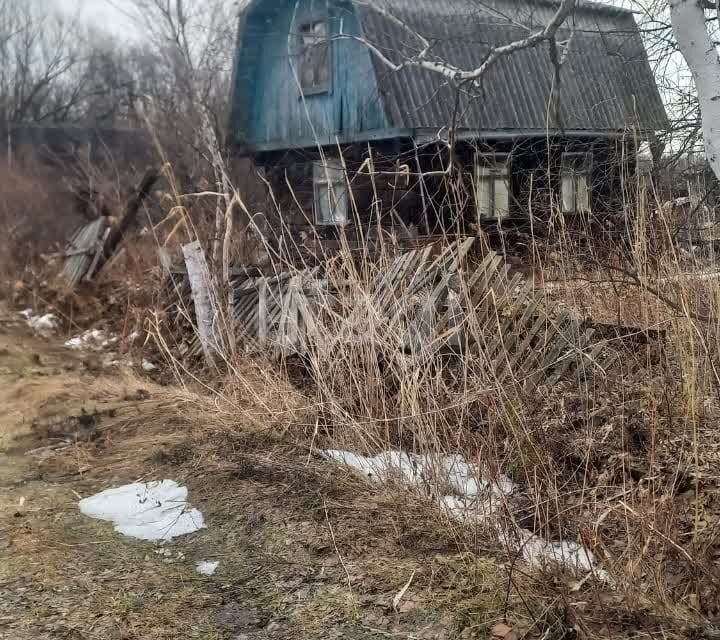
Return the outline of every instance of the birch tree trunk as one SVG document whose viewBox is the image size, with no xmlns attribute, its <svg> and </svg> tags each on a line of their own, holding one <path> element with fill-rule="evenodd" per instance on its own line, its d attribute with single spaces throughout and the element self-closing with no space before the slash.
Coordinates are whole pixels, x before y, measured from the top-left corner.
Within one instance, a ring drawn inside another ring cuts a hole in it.
<svg viewBox="0 0 720 640">
<path fill-rule="evenodd" d="M 720 180 L 720 60 L 717 49 L 712 40 L 706 24 L 703 0 L 669 0 L 672 28 L 680 50 L 692 74 L 698 95 L 701 111 L 703 138 L 707 158 L 714 173 Z"/>
</svg>

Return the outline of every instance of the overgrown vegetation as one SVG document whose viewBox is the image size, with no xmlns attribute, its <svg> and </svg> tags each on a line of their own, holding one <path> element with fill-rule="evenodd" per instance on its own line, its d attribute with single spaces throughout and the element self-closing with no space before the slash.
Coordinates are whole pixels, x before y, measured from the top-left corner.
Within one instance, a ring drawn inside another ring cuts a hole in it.
<svg viewBox="0 0 720 640">
<path fill-rule="evenodd" d="M 569 225 L 559 214 L 544 237 L 536 236 L 526 258 L 533 269 L 527 276 L 552 328 L 557 308 L 572 311 L 579 331 L 592 326 L 602 350 L 573 349 L 572 332 L 563 333 L 570 342 L 545 372 L 526 368 L 554 343 L 509 333 L 506 320 L 518 298 L 489 305 L 467 281 L 474 267 L 492 247 L 480 236 L 477 255 L 468 257 L 453 278 L 453 324 L 473 339 L 450 348 L 437 349 L 432 332 L 414 346 L 407 339 L 436 281 L 405 297 L 407 282 L 399 284 L 389 300 L 373 295 L 399 250 L 391 236 L 362 255 L 343 250 L 324 264 L 311 302 L 318 331 L 300 355 L 278 343 L 283 336 L 272 333 L 263 347 L 227 320 L 227 290 L 221 264 L 210 265 L 216 321 L 216 368 L 210 370 L 185 347 L 192 342 L 193 308 L 183 308 L 173 287 L 160 298 L 165 309 L 147 308 L 146 325 L 178 381 L 217 398 L 217 412 L 205 444 L 218 442 L 215 454 L 222 461 L 225 438 L 235 438 L 246 431 L 267 432 L 313 456 L 323 449 L 343 449 L 370 454 L 391 450 L 435 456 L 460 454 L 490 479 L 509 476 L 517 488 L 493 517 L 510 531 L 529 530 L 551 541 L 570 540 L 587 546 L 610 577 L 606 580 L 547 565 L 539 575 L 521 561 L 517 542 L 500 545 L 488 521 L 456 521 L 424 497 L 442 487 L 411 491 L 439 529 L 451 529 L 459 550 L 483 557 L 489 552 L 502 559 L 509 597 L 524 611 L 505 614 L 529 636 L 562 637 L 571 632 L 587 637 L 635 632 L 680 637 L 693 627 L 704 633 L 715 628 L 717 597 L 716 481 L 712 470 L 717 455 L 719 282 L 702 258 L 688 253 L 675 243 L 677 216 L 644 180 L 641 196 L 627 194 L 626 227 L 598 242 L 577 223 Z M 267 245 L 265 273 L 307 277 L 302 267 L 278 250 L 287 240 Z M 166 248 L 204 234 L 193 227 L 197 203 L 183 206 L 186 225 L 174 231 Z M 499 376 L 486 356 L 499 339 L 506 344 L 507 366 Z M 556 384 L 542 384 L 565 358 L 577 356 L 578 364 Z M 233 241 L 265 236 L 250 223 Z M 239 194 L 230 192 L 222 200 L 242 210 Z M 395 478 L 386 491 L 406 493 Z M 518 347 L 534 357 L 517 361 Z M 490 308 L 495 319 L 481 321 Z M 537 373 L 538 387 L 528 382 Z"/>
<path fill-rule="evenodd" d="M 251 210 L 223 164 L 217 114 L 209 106 L 220 90 L 210 81 L 216 67 L 187 48 L 176 69 L 167 63 L 161 88 L 173 85 L 182 69 L 191 119 L 174 120 L 188 105 L 169 94 L 149 122 L 173 122 L 193 151 L 184 156 L 167 147 L 168 130 L 152 131 L 164 154 L 165 191 L 154 204 L 162 211 L 147 216 L 145 236 L 125 243 L 125 253 L 92 284 L 71 295 L 50 278 L 58 268 L 37 263 L 37 254 L 53 249 L 64 207 L 43 180 L 6 166 L 0 173 L 0 275 L 9 295 L 41 307 L 56 299 L 65 317 L 82 325 L 101 315 L 127 333 L 141 328 L 149 339 L 145 346 L 164 358 L 164 381 L 185 386 L 194 394 L 141 418 L 154 434 L 172 429 L 172 447 L 153 460 L 170 464 L 191 463 L 206 471 L 288 485 L 317 521 L 306 528 L 341 558 L 353 551 L 362 527 L 369 526 L 380 548 L 385 536 L 407 553 L 430 554 L 428 540 L 454 545 L 457 556 L 409 562 L 397 588 L 417 571 L 417 607 L 435 605 L 444 625 L 483 638 L 503 619 L 509 636 L 547 638 L 645 636 L 669 638 L 717 636 L 720 543 L 717 464 L 720 447 L 717 424 L 720 413 L 720 279 L 702 253 L 677 242 L 686 223 L 668 194 L 646 177 L 627 177 L 623 214 L 603 220 L 565 217 L 550 206 L 548 219 L 527 231 L 520 269 L 529 291 L 518 291 L 510 274 L 491 281 L 472 278 L 492 250 L 505 260 L 513 248 L 503 227 L 478 229 L 459 220 L 456 229 L 432 240 L 434 256 L 469 231 L 477 232 L 473 250 L 450 271 L 442 307 L 446 323 L 424 316 L 439 279 L 418 284 L 422 271 L 389 286 L 386 279 L 405 247 L 397 229 L 372 228 L 373 241 L 354 251 L 340 229 L 337 251 L 325 254 L 318 243 L 320 269 L 302 262 L 301 240 L 283 222 L 283 210 L 271 192 L 262 216 Z M 339 449 L 372 455 L 391 450 L 435 459 L 459 454 L 492 483 L 507 475 L 515 487 L 486 518 L 456 518 L 436 500 L 446 495 L 441 480 L 407 488 L 398 476 L 371 490 L 337 468 L 323 476 L 322 450 Z M 261 342 L 232 319 L 240 276 L 231 268 L 253 267 L 253 277 L 285 275 L 303 291 L 314 326 L 306 341 L 290 343 L 276 325 Z M 196 314 L 183 291 L 181 274 L 160 267 L 159 248 L 181 266 L 183 245 L 196 239 L 206 252 L 214 318 L 211 364 L 199 357 Z M 523 530 L 551 541 L 572 541 L 591 551 L 602 571 L 579 573 L 553 563 L 533 567 L 523 560 Z M 359 602 L 347 567 L 347 590 L 334 584 L 304 605 L 301 628 L 318 632 L 329 601 L 359 619 Z M 470 198 L 456 175 L 447 175 L 443 186 L 458 207 Z M 515 321 L 531 305 L 538 333 Z M 387 579 L 379 568 L 363 567 L 369 582 Z M 145 450 L 148 441 L 135 440 L 126 458 Z M 14 288 L 32 266 L 32 286 Z M 557 382 L 552 375 L 570 359 L 573 364 Z M 284 559 L 283 539 L 270 550 Z M 594 329 L 590 348 L 580 338 Z M 120 600 L 118 608 L 132 609 L 134 601 Z M 154 54 L 177 60 L 160 46 Z M 125 195 L 115 189 L 115 211 Z M 393 508 L 408 517 L 392 518 Z"/>
<path fill-rule="evenodd" d="M 160 224 L 142 238 L 125 244 L 126 253 L 96 284 L 61 302 L 71 308 L 80 300 L 85 314 L 64 313 L 80 324 L 100 315 L 121 327 L 124 335 L 137 328 L 147 331 L 167 365 L 165 375 L 203 397 L 198 429 L 187 423 L 188 450 L 202 449 L 209 468 L 277 479 L 287 472 L 304 474 L 299 458 L 317 465 L 322 449 L 342 449 L 371 455 L 390 450 L 434 457 L 460 454 L 493 482 L 506 475 L 516 487 L 489 519 L 457 519 L 428 497 L 445 495 L 438 483 L 408 490 L 397 477 L 384 486 L 387 498 L 426 518 L 422 536 L 449 535 L 466 560 L 442 580 L 460 581 L 462 591 L 443 592 L 443 610 L 456 611 L 456 625 L 487 634 L 489 622 L 503 617 L 525 637 L 597 636 L 636 633 L 672 637 L 713 631 L 717 614 L 716 459 L 720 282 L 700 253 L 691 253 L 677 243 L 677 227 L 688 222 L 642 177 L 626 195 L 625 225 L 599 235 L 600 220 L 567 219 L 556 213 L 533 235 L 524 256 L 524 276 L 544 330 L 530 341 L 509 321 L 527 302 L 505 275 L 490 287 L 470 279 L 493 248 L 501 254 L 509 245 L 479 233 L 474 251 L 459 262 L 443 307 L 453 320 L 439 333 L 418 323 L 438 281 L 411 288 L 415 274 L 379 295 L 385 277 L 404 250 L 390 229 L 359 253 L 342 244 L 311 276 L 297 256 L 291 229 L 281 227 L 273 237 L 245 209 L 241 194 L 233 189 L 221 162 L 215 163 L 218 184 L 230 190 L 183 194 L 169 172 Z M 236 293 L 228 267 L 255 261 L 266 275 L 285 273 L 307 290 L 316 329 L 302 345 L 288 345 L 271 326 L 265 345 L 251 339 L 228 317 L 228 303 Z M 181 264 L 181 246 L 198 237 L 208 256 L 215 320 L 215 365 L 209 368 L 193 351 L 195 313 L 179 295 L 178 276 L 163 275 L 156 253 L 160 247 Z M 522 560 L 522 530 L 549 540 L 577 542 L 590 550 L 609 577 L 572 571 L 551 563 L 539 569 Z M 552 340 L 561 311 L 570 312 L 575 322 L 562 332 L 567 345 L 557 354 Z M 17 202 L 36 208 L 39 189 L 19 181 Z M 576 363 L 557 383 L 546 383 L 568 357 Z M 595 328 L 594 351 L 578 341 L 586 328 Z M 435 254 L 458 238 L 450 234 L 435 239 Z M 432 599 L 436 577 L 423 576 L 419 583 Z M 488 584 L 508 590 L 502 602 L 488 596 Z M 451 345 L 447 331 L 467 338 Z M 232 219 L 232 236 L 218 233 Z M 493 559 L 489 575 L 481 574 L 488 557 Z M 51 299 L 52 284 L 44 288 L 43 301 Z M 325 501 L 333 483 L 321 486 Z M 491 352 L 505 363 L 499 371 Z M 154 417 L 162 432 L 162 413 Z"/>
</svg>

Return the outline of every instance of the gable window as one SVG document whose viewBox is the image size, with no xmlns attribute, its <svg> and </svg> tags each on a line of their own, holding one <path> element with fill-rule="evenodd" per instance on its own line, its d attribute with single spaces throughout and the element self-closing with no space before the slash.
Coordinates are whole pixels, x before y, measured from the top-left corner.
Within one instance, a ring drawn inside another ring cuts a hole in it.
<svg viewBox="0 0 720 640">
<path fill-rule="evenodd" d="M 563 153 L 561 164 L 561 201 L 563 213 L 587 213 L 591 212 L 590 195 L 590 185 L 592 158 L 592 153 Z"/>
<path fill-rule="evenodd" d="M 315 220 L 317 225 L 345 225 L 348 221 L 347 203 L 348 204 L 346 179 L 342 165 L 337 161 L 327 160 L 323 162 L 315 162 L 313 166 L 313 175 L 315 210 Z"/>
<path fill-rule="evenodd" d="M 475 179 L 476 201 L 478 220 L 499 220 L 510 216 L 510 170 L 509 159 L 508 155 L 486 154 L 477 154 L 475 160 Z"/>
<path fill-rule="evenodd" d="M 302 91 L 306 95 L 330 91 L 331 72 L 330 57 L 330 42 L 327 18 L 323 18 L 302 23 L 299 28 L 300 51 L 299 78 Z"/>
</svg>

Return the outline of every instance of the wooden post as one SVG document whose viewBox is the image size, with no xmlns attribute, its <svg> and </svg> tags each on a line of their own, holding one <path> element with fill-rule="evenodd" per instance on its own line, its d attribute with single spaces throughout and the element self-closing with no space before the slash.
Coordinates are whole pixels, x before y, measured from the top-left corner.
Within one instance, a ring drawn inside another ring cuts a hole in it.
<svg viewBox="0 0 720 640">
<path fill-rule="evenodd" d="M 266 278 L 261 278 L 258 291 L 258 338 L 260 345 L 264 347 L 267 343 L 268 327 L 268 283 Z"/>
<path fill-rule="evenodd" d="M 279 357 L 291 353 L 297 342 L 297 317 L 298 311 L 296 301 L 296 291 L 298 290 L 300 280 L 299 276 L 292 276 L 282 300 L 281 312 L 278 330 L 278 343 L 276 349 L 276 356 Z"/>
<path fill-rule="evenodd" d="M 296 275 L 291 278 L 289 289 L 290 298 L 289 305 L 287 312 L 287 342 L 291 352 L 297 350 L 298 344 L 298 310 L 297 299 L 299 295 L 301 283 L 300 276 Z"/>
<path fill-rule="evenodd" d="M 167 249 L 163 247 L 158 247 L 158 256 L 163 275 L 170 275 L 172 271 L 173 266 L 173 262 L 170 253 Z"/>
<path fill-rule="evenodd" d="M 205 254 L 199 242 L 195 241 L 182 247 L 184 257 L 186 265 L 196 313 L 198 337 L 207 363 L 210 367 L 215 365 L 213 354 L 216 348 L 213 332 L 213 312 L 209 284 L 209 271 Z"/>
<path fill-rule="evenodd" d="M 87 272 L 84 277 L 84 280 L 91 281 L 95 274 L 96 269 L 102 258 L 103 252 L 103 248 L 111 231 L 112 230 L 108 227 L 105 231 L 103 236 L 101 240 L 98 244 L 94 258 Z"/>
<path fill-rule="evenodd" d="M 117 226 L 111 228 L 104 240 L 104 245 L 102 249 L 101 255 L 95 266 L 95 273 L 97 274 L 113 256 L 117 248 L 124 236 L 135 220 L 144 200 L 146 199 L 155 183 L 159 179 L 160 175 L 159 171 L 155 169 L 148 169 L 144 175 L 138 188 L 133 196 L 128 202 L 121 218 Z"/>
</svg>

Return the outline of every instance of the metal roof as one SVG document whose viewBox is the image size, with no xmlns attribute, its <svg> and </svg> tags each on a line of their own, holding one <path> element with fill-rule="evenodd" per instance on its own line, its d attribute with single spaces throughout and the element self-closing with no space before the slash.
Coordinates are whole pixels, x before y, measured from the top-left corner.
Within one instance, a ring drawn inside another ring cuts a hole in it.
<svg viewBox="0 0 720 640">
<path fill-rule="evenodd" d="M 560 77 L 559 121 L 555 121 L 551 100 L 554 71 L 547 45 L 521 50 L 500 59 L 483 78 L 480 86 L 466 87 L 458 102 L 454 89 L 443 75 L 414 67 L 407 67 L 396 73 L 374 55 L 373 60 L 388 120 L 393 127 L 408 129 L 440 129 L 452 123 L 459 129 L 485 131 L 559 130 L 620 131 L 629 129 L 658 130 L 667 128 L 667 118 L 633 13 L 594 2 L 580 2 L 577 9 L 559 34 L 558 40 L 570 40 Z M 430 57 L 467 71 L 480 66 L 491 49 L 523 38 L 545 26 L 557 9 L 558 3 L 546 0 L 354 0 L 354 5 L 361 21 L 364 37 L 393 61 L 398 62 L 417 53 L 422 46 L 413 31 L 431 42 Z M 398 18 L 405 27 L 388 17 L 387 12 Z"/>
</svg>

